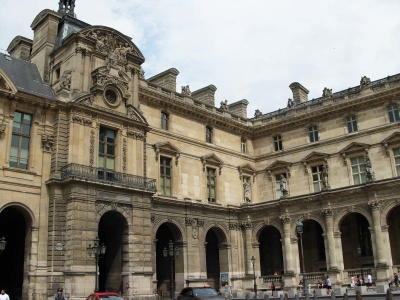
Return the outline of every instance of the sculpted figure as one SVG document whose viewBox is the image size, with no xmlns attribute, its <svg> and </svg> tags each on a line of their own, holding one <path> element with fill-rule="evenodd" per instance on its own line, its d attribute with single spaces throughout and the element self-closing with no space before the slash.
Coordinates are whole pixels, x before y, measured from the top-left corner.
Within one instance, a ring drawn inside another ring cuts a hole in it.
<svg viewBox="0 0 400 300">
<path fill-rule="evenodd" d="M 185 85 L 187 86 L 181 86 L 181 93 L 186 96 L 191 96 L 191 93 L 189 85 Z"/>
<path fill-rule="evenodd" d="M 243 186 L 244 186 L 244 202 L 247 203 L 251 203 L 251 186 L 250 184 L 246 182 Z"/>
<path fill-rule="evenodd" d="M 71 86 L 72 73 L 71 70 L 65 70 L 60 80 L 60 87 L 63 88 L 67 89 L 69 90 Z"/>
<path fill-rule="evenodd" d="M 288 100 L 287 107 L 289 108 L 293 108 L 295 105 L 295 103 L 293 99 L 289 98 Z"/>
<path fill-rule="evenodd" d="M 225 111 L 229 110 L 228 109 L 227 101 L 228 102 L 226 99 L 225 101 L 221 101 L 220 104 L 220 109 L 224 110 Z"/>
<path fill-rule="evenodd" d="M 369 78 L 365 76 L 363 76 L 360 81 L 360 87 L 362 88 L 371 84 L 371 82 Z"/>
<path fill-rule="evenodd" d="M 262 112 L 258 109 L 256 109 L 255 112 L 254 117 L 257 119 L 261 117 L 262 116 Z"/>
<path fill-rule="evenodd" d="M 325 87 L 323 91 L 323 97 L 326 98 L 331 98 L 332 96 L 332 89 L 329 89 Z"/>
<path fill-rule="evenodd" d="M 284 175 L 282 173 L 280 176 L 280 189 L 282 193 L 283 198 L 284 197 L 288 195 L 287 185 L 287 181 Z"/>
<path fill-rule="evenodd" d="M 374 176 L 372 168 L 372 166 L 369 156 L 366 157 L 365 170 L 367 182 L 372 181 L 374 180 Z"/>
<path fill-rule="evenodd" d="M 322 168 L 322 179 L 323 189 L 329 189 L 328 176 L 328 166 L 324 164 Z"/>
</svg>

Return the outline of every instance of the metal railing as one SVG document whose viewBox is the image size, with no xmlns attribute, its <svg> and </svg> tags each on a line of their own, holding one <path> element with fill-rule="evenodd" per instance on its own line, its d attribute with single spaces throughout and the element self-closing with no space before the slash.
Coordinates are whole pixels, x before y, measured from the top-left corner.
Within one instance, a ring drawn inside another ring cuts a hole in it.
<svg viewBox="0 0 400 300">
<path fill-rule="evenodd" d="M 156 192 L 156 180 L 130 174 L 117 172 L 113 170 L 94 167 L 88 166 L 72 163 L 67 165 L 61 169 L 61 177 L 63 180 L 71 178 L 75 178 L 83 180 L 89 180 L 103 183 L 120 185 L 133 188 L 155 192 Z"/>
</svg>

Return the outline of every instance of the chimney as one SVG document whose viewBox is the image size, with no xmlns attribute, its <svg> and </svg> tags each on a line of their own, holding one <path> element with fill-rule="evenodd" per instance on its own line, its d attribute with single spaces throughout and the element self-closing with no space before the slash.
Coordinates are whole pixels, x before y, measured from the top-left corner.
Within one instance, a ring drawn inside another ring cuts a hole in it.
<svg viewBox="0 0 400 300">
<path fill-rule="evenodd" d="M 179 72 L 176 68 L 172 68 L 163 72 L 153 76 L 146 80 L 149 82 L 157 85 L 170 90 L 176 92 L 176 79 L 179 73 Z"/>
<path fill-rule="evenodd" d="M 292 91 L 293 95 L 293 99 L 296 104 L 302 103 L 308 101 L 308 95 L 309 91 L 303 86 L 299 83 L 297 82 L 295 82 L 291 84 L 290 83 L 289 87 Z"/>
<path fill-rule="evenodd" d="M 24 60 L 29 61 L 33 42 L 32 40 L 21 36 L 16 36 L 12 41 L 8 47 L 7 50 L 11 56 Z"/>
<path fill-rule="evenodd" d="M 233 114 L 239 116 L 243 118 L 247 118 L 247 107 L 249 103 L 246 99 L 243 99 L 228 105 L 228 111 Z"/>
<path fill-rule="evenodd" d="M 209 86 L 202 88 L 193 92 L 192 93 L 192 97 L 193 99 L 201 102 L 207 105 L 215 106 L 215 93 L 217 89 L 214 85 L 209 85 Z"/>
</svg>

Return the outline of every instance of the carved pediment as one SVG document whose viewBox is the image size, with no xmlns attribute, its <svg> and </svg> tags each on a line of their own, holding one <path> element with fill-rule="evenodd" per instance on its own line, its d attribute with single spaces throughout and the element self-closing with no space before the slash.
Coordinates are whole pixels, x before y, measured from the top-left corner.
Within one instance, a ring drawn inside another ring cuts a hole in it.
<svg viewBox="0 0 400 300">
<path fill-rule="evenodd" d="M 370 145 L 362 143 L 353 142 L 338 152 L 343 156 L 345 166 L 347 163 L 346 156 L 350 154 L 357 153 L 364 153 L 368 155 L 368 150 L 370 146 Z"/>
<path fill-rule="evenodd" d="M 86 28 L 80 32 L 80 36 L 88 38 L 94 44 L 93 51 L 101 53 L 107 55 L 107 65 L 127 65 L 128 61 L 131 60 L 139 65 L 143 63 L 145 59 L 143 55 L 137 46 L 132 42 L 130 38 L 116 30 L 108 27 L 100 26 L 91 26 Z"/>
<path fill-rule="evenodd" d="M 221 174 L 222 169 L 223 165 L 223 161 L 217 156 L 213 153 L 214 154 L 211 154 L 201 157 L 201 159 L 203 167 L 203 172 L 205 172 L 206 166 L 207 165 L 209 165 L 214 166 L 219 168 L 219 173 Z"/>
<path fill-rule="evenodd" d="M 394 145 L 400 145 L 400 132 L 394 132 L 388 137 L 381 141 L 381 144 L 385 147 L 386 151 L 386 153 L 389 157 L 389 148 Z"/>
<path fill-rule="evenodd" d="M 320 163 L 327 165 L 327 161 L 329 157 L 329 154 L 317 152 L 314 151 L 301 160 L 301 162 L 303 165 L 305 169 L 305 173 L 308 173 L 308 166 L 309 164 Z"/>
<path fill-rule="evenodd" d="M 286 174 L 290 177 L 291 176 L 290 169 L 292 163 L 278 160 L 274 162 L 266 168 L 266 171 L 268 175 L 270 180 L 272 180 L 272 176 L 274 173 L 283 172 L 288 173 Z"/>
<path fill-rule="evenodd" d="M 180 156 L 181 151 L 170 142 L 168 141 L 166 142 L 161 142 L 154 144 L 155 156 L 156 161 L 158 161 L 160 154 L 164 154 L 168 155 L 176 157 L 175 158 L 175 164 L 178 165 L 178 160 Z"/>
<path fill-rule="evenodd" d="M 257 172 L 255 168 L 249 164 L 244 164 L 238 167 L 239 174 L 239 178 L 242 179 L 243 175 L 243 174 L 252 175 L 253 177 L 253 181 L 254 181 L 256 176 L 256 172 Z"/>
<path fill-rule="evenodd" d="M 18 91 L 10 79 L 4 74 L 0 71 L 0 90 L 4 90 L 8 92 L 15 93 Z"/>
</svg>

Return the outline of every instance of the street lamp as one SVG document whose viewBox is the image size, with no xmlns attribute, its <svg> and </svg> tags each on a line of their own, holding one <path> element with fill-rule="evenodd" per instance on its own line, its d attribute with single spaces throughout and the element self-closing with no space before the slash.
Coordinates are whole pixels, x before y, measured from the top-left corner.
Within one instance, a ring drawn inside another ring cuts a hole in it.
<svg viewBox="0 0 400 300">
<path fill-rule="evenodd" d="M 94 292 L 98 292 L 99 290 L 98 265 L 99 261 L 99 259 L 103 257 L 106 251 L 106 247 L 103 242 L 100 246 L 100 240 L 97 236 L 94 240 L 94 245 L 89 244 L 89 245 L 86 250 L 90 257 L 94 254 L 96 270 L 95 271 L 95 288 Z"/>
<path fill-rule="evenodd" d="M 174 264 L 175 258 L 178 258 L 180 253 L 179 248 L 175 246 L 174 248 L 174 243 L 170 240 L 168 244 L 168 250 L 165 246 L 163 252 L 164 259 L 165 258 L 169 258 L 171 262 L 170 265 L 170 296 L 172 300 L 174 299 Z"/>
<path fill-rule="evenodd" d="M 2 254 L 2 253 L 5 249 L 7 242 L 3 236 L 1 239 L 0 237 L 0 254 Z"/>
<path fill-rule="evenodd" d="M 306 278 L 305 269 L 304 259 L 303 246 L 302 240 L 303 228 L 304 226 L 300 219 L 299 219 L 296 225 L 296 230 L 297 232 L 300 236 L 301 254 L 302 258 L 302 267 L 303 279 L 303 286 L 304 294 L 308 293 L 307 292 Z"/>
<path fill-rule="evenodd" d="M 255 258 L 253 255 L 251 259 L 253 270 L 253 274 L 254 288 L 254 292 L 256 296 L 257 294 L 257 285 L 256 281 L 255 268 Z"/>
<path fill-rule="evenodd" d="M 359 258 L 360 262 L 361 276 L 361 285 L 363 285 L 364 281 L 363 273 L 362 260 L 362 249 L 360 245 L 359 246 L 358 244 L 357 251 Z"/>
</svg>

